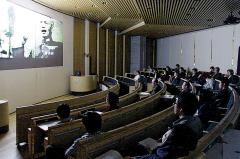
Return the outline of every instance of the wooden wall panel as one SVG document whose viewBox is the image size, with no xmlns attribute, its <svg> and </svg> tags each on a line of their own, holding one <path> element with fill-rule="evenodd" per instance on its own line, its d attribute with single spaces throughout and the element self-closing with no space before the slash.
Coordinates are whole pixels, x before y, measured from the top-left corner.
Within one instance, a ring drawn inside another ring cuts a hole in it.
<svg viewBox="0 0 240 159">
<path fill-rule="evenodd" d="M 128 73 L 130 72 L 130 68 L 131 56 L 130 57 L 131 53 L 131 40 L 130 36 L 126 36 L 125 41 L 126 52 L 125 53 L 125 72 Z"/>
<path fill-rule="evenodd" d="M 147 38 L 146 41 L 146 66 L 148 67 L 149 66 L 153 67 L 153 58 L 154 54 L 153 56 L 154 47 L 153 49 L 154 45 L 153 46 L 154 39 Z"/>
<path fill-rule="evenodd" d="M 106 74 L 106 30 L 101 28 L 100 27 L 99 36 L 99 78 L 101 81 L 103 75 L 104 77 Z"/>
<path fill-rule="evenodd" d="M 89 27 L 89 47 L 90 63 L 90 74 L 97 74 L 97 27 L 96 23 L 90 22 Z"/>
<path fill-rule="evenodd" d="M 85 74 L 85 70 L 84 53 L 84 21 L 77 18 L 74 18 L 74 56 L 73 63 L 74 67 L 74 72 L 79 71 L 81 71 L 82 76 L 83 75 Z"/>
<path fill-rule="evenodd" d="M 108 59 L 109 72 L 109 76 L 113 76 L 112 77 L 116 74 L 114 72 L 115 60 L 115 51 L 114 53 L 115 47 L 115 42 L 114 35 L 114 31 L 109 30 L 108 37 L 108 51 L 109 59 L 108 57 L 109 61 Z"/>
<path fill-rule="evenodd" d="M 123 66 L 123 37 L 121 34 L 119 37 L 118 35 L 117 42 L 117 65 L 116 63 L 117 67 L 117 75 L 123 75 L 123 68 L 122 70 Z"/>
</svg>

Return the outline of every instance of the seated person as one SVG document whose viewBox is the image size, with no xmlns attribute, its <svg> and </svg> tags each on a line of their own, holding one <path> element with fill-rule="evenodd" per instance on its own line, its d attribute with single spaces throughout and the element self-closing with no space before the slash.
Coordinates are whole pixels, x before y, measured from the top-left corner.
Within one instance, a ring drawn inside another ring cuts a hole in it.
<svg viewBox="0 0 240 159">
<path fill-rule="evenodd" d="M 231 91 L 229 91 L 228 86 L 229 86 L 229 82 L 227 78 L 225 78 L 227 77 L 223 78 L 221 82 L 219 84 L 220 91 L 218 92 L 214 98 L 214 101 L 218 102 L 220 107 L 226 107 L 227 104 L 229 100 L 231 93 Z"/>
<path fill-rule="evenodd" d="M 76 153 L 79 148 L 80 141 L 85 139 L 93 137 L 99 134 L 101 134 L 101 128 L 102 122 L 101 115 L 96 112 L 92 111 L 90 111 L 85 113 L 82 119 L 82 121 L 85 127 L 87 132 L 82 136 L 74 141 L 74 143 L 66 150 L 62 148 L 54 147 L 56 146 L 48 145 L 48 146 L 46 150 L 46 159 L 67 159 L 72 157 L 76 157 Z"/>
<path fill-rule="evenodd" d="M 237 85 L 235 84 L 238 84 L 239 80 L 239 77 L 235 75 L 234 76 L 234 71 L 232 69 L 228 69 L 227 72 L 227 77 L 229 81 L 229 83 Z"/>
<path fill-rule="evenodd" d="M 63 123 L 68 122 L 71 120 L 70 115 L 70 108 L 68 104 L 64 103 L 62 104 L 60 104 L 57 109 L 56 112 L 57 110 L 57 114 L 60 121 L 59 123 Z"/>
<path fill-rule="evenodd" d="M 166 74 L 169 76 L 173 75 L 172 69 L 168 66 L 166 66 Z"/>
<path fill-rule="evenodd" d="M 215 74 L 214 70 L 215 70 L 214 66 L 211 66 L 210 68 L 210 72 L 208 72 L 209 76 L 212 77 L 213 77 L 214 73 Z"/>
<path fill-rule="evenodd" d="M 176 66 L 174 70 L 174 71 L 179 73 L 180 71 L 180 65 L 178 64 L 176 64 Z"/>
<path fill-rule="evenodd" d="M 184 82 L 182 85 L 182 91 L 180 92 L 186 92 L 190 93 L 192 89 L 190 83 L 191 82 L 185 81 Z"/>
<path fill-rule="evenodd" d="M 213 79 L 222 80 L 222 76 L 223 77 L 221 73 L 220 72 L 220 68 L 219 67 L 215 67 L 214 71 L 214 75 L 213 76 L 212 75 Z"/>
<path fill-rule="evenodd" d="M 174 75 L 171 82 L 173 86 L 179 86 L 181 80 L 178 72 L 174 72 Z"/>
<path fill-rule="evenodd" d="M 107 96 L 106 97 L 106 102 L 108 105 L 108 111 L 115 110 L 113 109 L 118 109 L 119 107 L 119 96 L 116 94 L 112 92 L 109 92 Z"/>
<path fill-rule="evenodd" d="M 142 84 L 142 91 L 146 91 L 147 89 L 147 80 L 145 76 L 143 74 L 142 76 L 139 70 L 137 71 L 136 72 L 136 77 L 135 75 L 134 80 Z"/>
<path fill-rule="evenodd" d="M 181 93 L 176 99 L 174 106 L 174 113 L 180 118 L 174 122 L 173 122 L 172 126 L 162 137 L 161 142 L 157 144 L 155 148 L 148 154 L 141 156 L 134 157 L 130 157 L 130 159 L 165 159 L 176 158 L 188 155 L 188 154 L 190 150 L 194 150 L 197 144 L 198 140 L 201 136 L 202 128 L 201 122 L 199 118 L 193 116 L 197 109 L 197 105 L 198 103 L 197 99 L 194 94 L 188 93 Z"/>
<path fill-rule="evenodd" d="M 206 127 L 208 122 L 210 119 L 214 120 L 215 118 L 215 117 L 217 110 L 213 100 L 213 92 L 209 89 L 202 89 L 199 94 L 199 101 L 198 110 L 197 114 L 201 121 L 202 121 L 203 127 Z"/>
<path fill-rule="evenodd" d="M 210 75 L 207 74 L 206 77 L 206 82 L 203 86 L 203 89 L 208 89 L 213 90 L 213 82 L 214 84 L 213 79 Z"/>
<path fill-rule="evenodd" d="M 152 82 L 153 88 L 151 92 L 151 95 L 153 95 L 160 91 L 161 89 L 161 85 L 160 87 L 159 82 L 157 78 L 153 78 Z"/>
<path fill-rule="evenodd" d="M 184 68 L 182 67 L 180 67 L 179 74 L 180 78 L 185 78 L 186 76 L 186 72 Z"/>
<path fill-rule="evenodd" d="M 161 90 L 161 87 L 158 80 L 155 78 L 152 79 L 152 84 L 153 86 L 152 91 L 148 92 L 141 92 L 139 93 L 141 100 L 143 96 L 144 99 L 144 97 L 148 97 L 148 96 L 156 94 L 157 92 Z"/>
<path fill-rule="evenodd" d="M 191 82 L 196 83 L 198 82 L 199 74 L 201 73 L 199 73 L 197 68 L 193 68 L 192 71 L 192 76 L 190 80 Z"/>
</svg>

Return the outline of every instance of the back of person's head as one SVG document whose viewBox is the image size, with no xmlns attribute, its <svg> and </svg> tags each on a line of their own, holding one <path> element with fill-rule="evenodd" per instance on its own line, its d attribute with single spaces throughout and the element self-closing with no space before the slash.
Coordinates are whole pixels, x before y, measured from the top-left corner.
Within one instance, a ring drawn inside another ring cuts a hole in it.
<svg viewBox="0 0 240 159">
<path fill-rule="evenodd" d="M 220 89 L 227 89 L 229 85 L 229 81 L 227 77 L 225 77 L 221 80 L 220 85 Z"/>
<path fill-rule="evenodd" d="M 139 75 L 141 75 L 141 72 L 138 70 L 135 72 Z"/>
<path fill-rule="evenodd" d="M 176 64 L 176 67 L 179 68 L 181 66 L 178 64 Z"/>
<path fill-rule="evenodd" d="M 215 67 L 215 72 L 219 73 L 220 72 L 220 68 L 219 67 Z"/>
<path fill-rule="evenodd" d="M 60 119 L 65 119 L 69 117 L 70 113 L 70 108 L 68 104 L 64 103 L 62 104 L 60 104 L 57 109 L 56 112 L 57 110 L 57 115 L 58 115 Z"/>
<path fill-rule="evenodd" d="M 102 123 L 102 119 L 100 114 L 98 112 L 94 111 L 89 111 L 83 114 L 83 116 L 82 121 L 88 133 L 95 133 L 101 130 Z"/>
<path fill-rule="evenodd" d="M 198 70 L 197 68 L 193 68 L 192 70 L 195 74 L 196 72 L 197 74 Z"/>
<path fill-rule="evenodd" d="M 198 101 L 195 95 L 191 93 L 187 92 L 183 92 L 179 94 L 176 98 L 176 103 L 177 107 L 181 108 L 182 110 L 183 115 L 188 116 L 193 116 L 197 109 L 198 103 Z"/>
<path fill-rule="evenodd" d="M 230 74 L 228 75 L 233 75 L 234 73 L 233 69 L 229 69 L 226 71 Z"/>
<path fill-rule="evenodd" d="M 212 71 L 214 71 L 214 66 L 211 66 L 210 69 Z"/>
<path fill-rule="evenodd" d="M 110 108 L 109 109 L 111 110 L 118 109 L 119 100 L 119 96 L 116 94 L 112 92 L 109 92 L 106 98 L 107 100 L 108 105 L 109 103 Z"/>
</svg>

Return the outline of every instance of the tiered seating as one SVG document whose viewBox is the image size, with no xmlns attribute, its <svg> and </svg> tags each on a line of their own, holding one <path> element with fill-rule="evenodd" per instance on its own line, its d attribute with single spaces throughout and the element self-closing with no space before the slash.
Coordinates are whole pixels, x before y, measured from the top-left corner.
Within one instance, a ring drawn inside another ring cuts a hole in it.
<svg viewBox="0 0 240 159">
<path fill-rule="evenodd" d="M 238 117 L 240 112 L 239 103 L 239 97 L 237 93 L 234 89 L 230 87 L 231 91 L 232 91 L 233 103 L 232 105 L 227 112 L 227 113 L 219 122 L 215 122 L 215 126 L 204 135 L 199 141 L 197 147 L 194 151 L 189 154 L 190 155 L 183 158 L 185 159 L 191 159 L 198 155 L 206 149 L 216 138 L 222 134 L 225 129 L 229 126 L 234 126 Z"/>
<path fill-rule="evenodd" d="M 40 116 L 31 118 L 31 126 L 28 132 L 28 137 L 29 151 L 31 155 L 34 155 L 40 148 L 41 142 L 43 142 L 42 135 L 44 135 L 42 131 L 40 130 L 39 130 L 38 126 L 40 123 L 52 121 L 56 121 L 57 117 L 57 114 L 55 113 L 42 116 Z M 71 114 L 70 115 L 72 119 L 77 119 L 81 118 L 82 111 L 83 112 L 87 110 L 92 110 L 105 111 L 107 108 L 107 104 L 104 102 L 96 104 L 95 104 L 84 107 L 71 110 Z M 126 95 L 120 97 L 119 102 L 119 106 L 122 107 L 123 107 L 137 101 L 139 99 L 138 94 L 141 89 L 141 85 L 139 84 L 137 84 L 135 90 L 132 92 Z M 134 86 L 135 88 L 135 83 Z"/>
<path fill-rule="evenodd" d="M 103 113 L 102 118 L 102 124 L 103 122 L 102 130 L 104 131 L 108 131 L 123 126 L 141 119 L 153 114 L 164 109 L 164 105 L 159 104 L 160 96 L 166 92 L 166 87 L 162 82 L 161 84 L 163 89 L 161 91 L 150 97 L 138 102 L 109 112 Z M 84 127 L 81 121 L 81 119 L 77 120 L 75 120 L 69 123 L 64 123 L 66 124 L 54 126 L 49 128 L 48 133 L 48 137 L 47 142 L 48 144 L 57 145 L 61 145 L 65 147 L 68 147 L 74 140 L 75 139 L 80 136 L 85 132 Z"/>
<path fill-rule="evenodd" d="M 27 106 L 18 107 L 16 110 L 16 144 L 22 143 L 27 141 L 27 128 L 30 127 L 30 120 L 32 117 L 49 114 L 51 113 L 55 113 L 56 109 L 60 103 L 66 103 L 70 105 L 71 109 L 74 109 L 88 105 L 104 101 L 108 90 L 104 90 L 106 91 L 101 91 L 99 92 L 77 97 L 75 97 L 71 99 L 57 101 L 48 103 L 31 105 Z M 104 77 L 103 81 L 111 81 L 109 91 L 116 92 L 116 94 L 119 90 L 119 86 L 118 82 L 114 78 L 108 77 Z"/>
</svg>

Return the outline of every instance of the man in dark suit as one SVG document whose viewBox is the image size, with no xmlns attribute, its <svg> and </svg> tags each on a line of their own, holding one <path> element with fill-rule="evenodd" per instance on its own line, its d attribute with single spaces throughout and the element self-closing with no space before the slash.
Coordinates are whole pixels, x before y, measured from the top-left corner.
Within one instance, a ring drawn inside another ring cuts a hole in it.
<svg viewBox="0 0 240 159">
<path fill-rule="evenodd" d="M 219 67 L 215 67 L 214 72 L 215 70 L 215 74 L 211 77 L 213 77 L 213 79 L 222 80 L 222 76 L 223 77 L 221 73 L 220 72 L 220 68 Z"/>
<path fill-rule="evenodd" d="M 156 145 L 158 146 L 149 154 L 141 156 L 133 157 L 133 159 L 169 159 L 176 158 L 188 155 L 188 154 L 190 150 L 194 150 L 201 135 L 202 129 L 201 120 L 197 117 L 193 117 L 193 115 L 196 111 L 198 102 L 194 94 L 182 92 L 176 99 L 176 101 L 174 104 L 174 112 L 178 117 L 179 115 L 179 119 L 174 122 L 173 122 L 172 126 L 163 136 L 160 143 Z"/>
<path fill-rule="evenodd" d="M 232 69 L 228 69 L 227 72 L 228 79 L 229 83 L 234 84 L 236 85 L 239 81 L 239 77 L 235 75 L 234 76 L 234 71 Z"/>
</svg>

